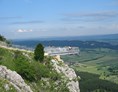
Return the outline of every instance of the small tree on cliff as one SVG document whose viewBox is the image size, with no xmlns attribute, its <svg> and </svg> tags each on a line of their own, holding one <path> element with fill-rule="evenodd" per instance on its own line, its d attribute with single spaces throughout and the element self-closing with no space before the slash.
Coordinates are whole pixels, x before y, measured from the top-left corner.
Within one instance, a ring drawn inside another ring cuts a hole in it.
<svg viewBox="0 0 118 92">
<path fill-rule="evenodd" d="M 44 58 L 44 48 L 42 44 L 38 44 L 35 49 L 34 53 L 34 57 L 36 61 L 38 61 L 43 62 Z"/>
<path fill-rule="evenodd" d="M 6 41 L 6 38 L 4 36 L 0 35 L 0 41 Z"/>
<path fill-rule="evenodd" d="M 0 34 L 0 41 L 5 42 L 8 44 L 9 44 L 9 47 L 11 45 L 11 41 L 7 40 L 5 37 Z"/>
</svg>

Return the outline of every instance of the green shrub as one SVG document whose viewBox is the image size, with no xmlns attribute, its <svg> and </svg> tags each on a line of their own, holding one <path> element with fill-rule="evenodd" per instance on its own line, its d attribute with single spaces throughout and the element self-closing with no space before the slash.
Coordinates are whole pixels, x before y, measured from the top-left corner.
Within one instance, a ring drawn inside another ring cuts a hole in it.
<svg viewBox="0 0 118 92">
<path fill-rule="evenodd" d="M 4 36 L 0 35 L 0 41 L 6 41 L 6 38 Z"/>
<path fill-rule="evenodd" d="M 15 66 L 16 68 L 15 69 L 18 74 L 19 74 L 25 79 L 29 81 L 35 81 L 35 72 L 34 68 L 31 64 L 31 63 L 27 61 L 23 58 L 17 58 L 15 61 Z"/>
<path fill-rule="evenodd" d="M 61 75 L 59 75 L 56 71 L 52 71 L 50 75 L 50 78 L 54 81 L 61 79 Z"/>
<path fill-rule="evenodd" d="M 50 70 L 44 65 L 38 62 L 32 62 L 35 72 L 37 81 L 39 78 L 40 80 L 42 76 L 43 77 L 45 78 L 50 76 Z"/>
</svg>

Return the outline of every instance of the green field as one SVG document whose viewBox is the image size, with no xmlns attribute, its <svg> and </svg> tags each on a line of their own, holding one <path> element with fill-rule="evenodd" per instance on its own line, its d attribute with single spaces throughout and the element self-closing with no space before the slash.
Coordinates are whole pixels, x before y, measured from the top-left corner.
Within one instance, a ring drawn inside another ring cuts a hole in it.
<svg viewBox="0 0 118 92">
<path fill-rule="evenodd" d="M 93 74 L 97 74 L 101 76 L 98 78 L 110 81 L 114 83 L 117 83 L 118 85 L 118 52 L 117 50 L 107 49 L 99 48 L 95 48 L 97 49 L 81 49 L 81 52 L 79 56 L 75 55 L 62 56 L 62 60 L 63 58 L 65 62 L 69 64 L 78 71 L 91 73 Z"/>
</svg>

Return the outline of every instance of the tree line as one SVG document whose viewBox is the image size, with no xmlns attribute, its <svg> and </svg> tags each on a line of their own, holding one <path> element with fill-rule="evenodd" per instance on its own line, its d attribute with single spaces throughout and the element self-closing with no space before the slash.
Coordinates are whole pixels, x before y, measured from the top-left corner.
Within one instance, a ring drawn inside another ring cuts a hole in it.
<svg viewBox="0 0 118 92">
<path fill-rule="evenodd" d="M 95 74 L 88 73 L 86 72 L 82 72 L 76 71 L 76 74 L 81 77 L 81 80 L 79 80 L 80 86 L 80 88 L 81 92 L 118 92 L 118 84 L 116 84 L 106 80 L 99 79 L 99 75 Z"/>
</svg>

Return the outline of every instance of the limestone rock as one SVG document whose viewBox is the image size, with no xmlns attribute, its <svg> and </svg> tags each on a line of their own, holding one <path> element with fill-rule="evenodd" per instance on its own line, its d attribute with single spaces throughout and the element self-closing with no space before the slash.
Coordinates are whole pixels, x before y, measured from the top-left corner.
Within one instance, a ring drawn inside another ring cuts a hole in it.
<svg viewBox="0 0 118 92">
<path fill-rule="evenodd" d="M 63 63 L 62 65 L 59 65 L 59 62 L 53 59 L 52 61 L 54 69 L 59 73 L 62 73 L 64 75 L 65 79 L 68 79 L 69 80 L 66 85 L 68 87 L 69 91 L 70 92 L 80 92 L 79 86 L 79 82 L 77 80 L 78 76 L 76 74 L 74 70 L 67 65 Z"/>
<path fill-rule="evenodd" d="M 14 71 L 12 71 L 8 69 L 4 66 L 0 65 L 0 77 L 5 78 L 7 80 L 14 86 L 17 91 L 18 92 L 33 92 L 30 87 L 30 86 L 27 85 L 24 81 L 21 76 Z M 8 88 L 6 85 L 5 88 Z"/>
<path fill-rule="evenodd" d="M 4 87 L 6 90 L 7 91 L 10 89 L 8 84 L 5 84 Z"/>
</svg>

